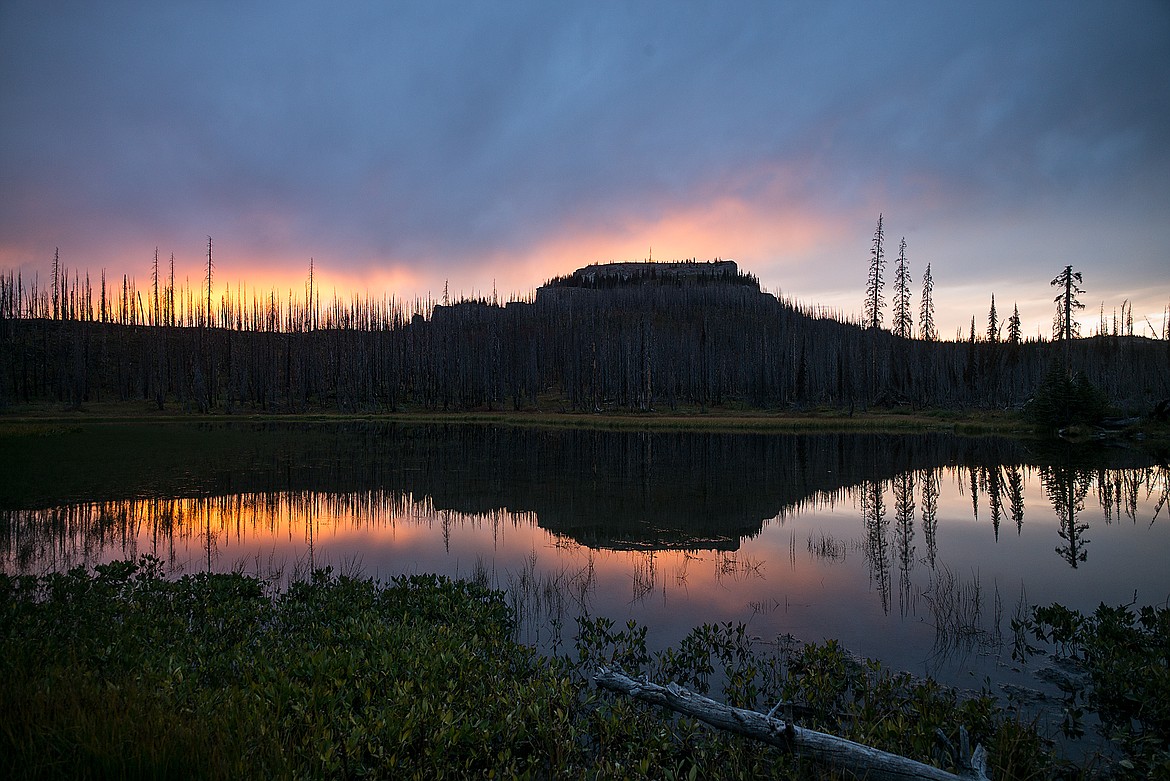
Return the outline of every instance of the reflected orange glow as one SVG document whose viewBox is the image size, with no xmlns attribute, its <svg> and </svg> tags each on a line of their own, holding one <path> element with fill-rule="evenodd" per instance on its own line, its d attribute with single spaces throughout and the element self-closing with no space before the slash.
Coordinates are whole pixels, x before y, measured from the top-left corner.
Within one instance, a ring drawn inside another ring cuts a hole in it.
<svg viewBox="0 0 1170 781">
<path fill-rule="evenodd" d="M 1135 588 L 1143 600 L 1164 597 L 1164 554 L 1170 547 L 1170 524 L 1151 523 L 1170 476 L 1163 468 L 1108 470 L 1077 478 L 1076 491 L 1085 490 L 1076 520 L 1076 551 L 1089 553 L 1073 567 L 1068 536 L 1038 467 L 969 468 L 962 466 L 919 471 L 876 483 L 884 509 L 876 523 L 857 486 L 814 496 L 766 521 L 757 535 L 739 539 L 732 550 L 639 550 L 594 548 L 544 529 L 535 513 L 498 509 L 474 515 L 436 508 L 430 499 L 377 490 L 353 494 L 292 492 L 195 498 L 130 499 L 30 510 L 0 510 L 7 530 L 0 568 L 9 572 L 58 570 L 153 553 L 173 573 L 240 570 L 281 584 L 324 566 L 386 581 L 395 576 L 428 573 L 476 579 L 507 594 L 526 642 L 549 643 L 549 622 L 556 619 L 570 634 L 577 615 L 608 616 L 622 625 L 628 618 L 652 629 L 651 644 L 675 643 L 702 622 L 742 622 L 764 640 L 789 633 L 810 641 L 834 636 L 859 653 L 880 655 L 893 664 L 915 665 L 931 646 L 940 582 L 1011 605 L 1021 597 L 1040 605 L 1055 600 L 1079 609 L 1132 600 Z M 983 618 L 999 614 L 999 603 L 983 605 Z M 1014 500 L 1005 489 L 1010 479 L 1020 488 Z M 937 495 L 928 495 L 928 476 L 937 483 Z M 1012 517 L 1012 501 L 1022 510 L 1019 521 Z"/>
</svg>

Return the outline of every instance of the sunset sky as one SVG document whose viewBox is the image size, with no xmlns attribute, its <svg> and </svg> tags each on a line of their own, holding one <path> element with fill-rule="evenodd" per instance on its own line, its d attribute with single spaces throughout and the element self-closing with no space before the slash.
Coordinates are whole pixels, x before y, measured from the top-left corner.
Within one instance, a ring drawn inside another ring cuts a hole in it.
<svg viewBox="0 0 1170 781">
<path fill-rule="evenodd" d="M 208 235 L 214 236 L 218 284 L 302 289 L 311 256 L 326 291 L 439 297 L 448 280 L 452 294 L 527 294 L 547 278 L 590 263 L 633 259 L 734 258 L 769 290 L 849 315 L 861 314 L 872 232 L 884 213 L 891 288 L 898 242 L 906 237 L 916 311 L 922 271 L 931 263 L 940 332 L 949 339 L 975 315 L 982 326 L 992 293 L 1004 318 L 1018 302 L 1028 334 L 1049 333 L 1055 292 L 1048 283 L 1067 263 L 1083 273 L 1086 332 L 1128 298 L 1134 303 L 1135 332 L 1159 328 L 1170 296 L 1170 4 L 1163 2 L 663 2 L 159 2 L 4 0 L 0 5 L 0 269 L 47 276 L 56 246 L 68 268 L 148 280 L 155 247 L 196 285 Z"/>
</svg>

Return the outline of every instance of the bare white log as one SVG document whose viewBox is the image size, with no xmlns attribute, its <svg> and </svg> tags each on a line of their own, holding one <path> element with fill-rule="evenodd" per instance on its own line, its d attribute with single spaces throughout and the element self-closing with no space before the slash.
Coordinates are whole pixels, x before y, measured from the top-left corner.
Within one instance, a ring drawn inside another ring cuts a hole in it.
<svg viewBox="0 0 1170 781">
<path fill-rule="evenodd" d="M 710 725 L 790 750 L 799 756 L 853 773 L 870 781 L 988 781 L 985 750 L 979 745 L 972 754 L 966 755 L 966 732 L 961 730 L 963 749 L 958 762 L 963 768 L 959 775 L 898 755 L 882 751 L 833 735 L 799 727 L 759 712 L 728 706 L 683 688 L 673 683 L 663 686 L 644 680 L 639 680 L 612 669 L 600 666 L 593 679 L 597 685 L 694 717 Z"/>
</svg>

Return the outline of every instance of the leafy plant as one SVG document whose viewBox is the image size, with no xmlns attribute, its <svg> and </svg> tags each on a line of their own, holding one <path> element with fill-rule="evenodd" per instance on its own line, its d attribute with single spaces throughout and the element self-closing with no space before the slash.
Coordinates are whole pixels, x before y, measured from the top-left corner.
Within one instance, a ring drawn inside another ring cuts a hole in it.
<svg viewBox="0 0 1170 781">
<path fill-rule="evenodd" d="M 1046 607 L 1034 607 L 1028 615 L 1011 621 L 1015 639 L 1013 656 L 1021 661 L 1051 648 L 1057 658 L 1072 662 L 1087 673 L 1087 685 L 1078 685 L 1074 679 L 1064 685 L 1066 700 L 1066 730 L 1076 734 L 1085 707 L 1098 715 L 1105 735 L 1118 742 L 1126 754 L 1121 764 L 1128 770 L 1140 769 L 1151 777 L 1163 777 L 1170 772 L 1170 608 L 1145 606 L 1135 611 L 1129 606 L 1110 607 L 1102 603 L 1089 617 L 1056 604 Z"/>
<path fill-rule="evenodd" d="M 973 698 L 854 659 L 838 643 L 762 645 L 741 623 L 698 626 L 677 648 L 649 654 L 646 627 L 600 617 L 580 622 L 573 657 L 545 658 L 513 639 L 514 617 L 503 595 L 478 584 L 429 575 L 382 582 L 317 570 L 278 593 L 251 576 L 199 574 L 168 580 L 158 559 L 147 558 L 37 577 L 0 575 L 0 768 L 0 776 L 15 778 L 160 777 L 338 777 L 405 778 L 526 777 L 694 779 L 698 778 L 825 777 L 783 752 L 591 687 L 588 676 L 597 663 L 620 664 L 658 678 L 672 678 L 748 708 L 783 704 L 803 725 L 828 727 L 849 737 L 942 765 L 934 732 L 941 727 L 953 739 L 960 724 L 989 749 L 998 770 L 1018 778 L 1052 775 L 1053 759 L 1032 728 L 999 709 L 987 694 Z"/>
</svg>

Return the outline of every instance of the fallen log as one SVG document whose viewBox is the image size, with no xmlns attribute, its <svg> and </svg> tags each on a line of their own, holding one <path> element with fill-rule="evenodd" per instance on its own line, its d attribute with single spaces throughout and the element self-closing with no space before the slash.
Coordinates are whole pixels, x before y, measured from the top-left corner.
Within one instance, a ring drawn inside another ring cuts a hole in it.
<svg viewBox="0 0 1170 781">
<path fill-rule="evenodd" d="M 665 686 L 634 678 L 607 667 L 599 667 L 593 679 L 599 686 L 694 717 L 710 725 L 775 745 L 798 755 L 874 781 L 988 781 L 985 750 L 980 746 L 968 754 L 966 731 L 960 730 L 961 745 L 955 763 L 962 768 L 959 775 L 898 755 L 889 753 L 829 734 L 799 727 L 759 712 L 728 706 L 671 683 Z"/>
</svg>

